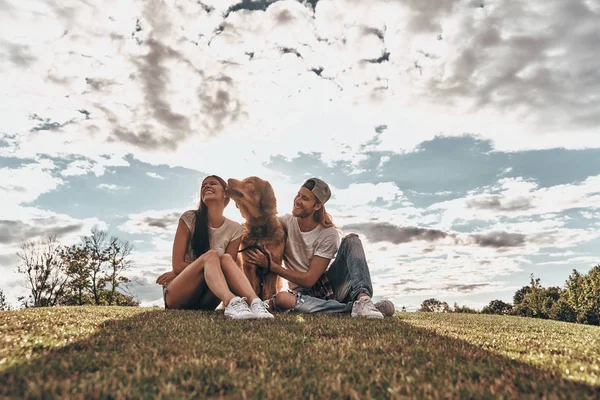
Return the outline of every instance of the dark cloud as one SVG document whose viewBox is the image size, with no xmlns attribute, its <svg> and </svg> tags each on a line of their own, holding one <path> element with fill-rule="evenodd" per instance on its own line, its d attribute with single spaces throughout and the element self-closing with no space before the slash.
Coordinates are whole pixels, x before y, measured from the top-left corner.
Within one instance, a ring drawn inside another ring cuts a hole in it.
<svg viewBox="0 0 600 400">
<path fill-rule="evenodd" d="M 350 224 L 341 228 L 346 231 L 351 231 L 355 230 L 365 234 L 369 241 L 374 242 L 382 242 L 386 241 L 396 244 L 404 243 L 416 240 L 421 240 L 429 242 L 433 242 L 448 237 L 447 233 L 439 230 L 415 227 L 399 227 L 386 222 L 380 223 Z"/>
<path fill-rule="evenodd" d="M 171 70 L 164 66 L 164 62 L 169 59 L 174 59 L 188 66 L 204 78 L 197 90 L 197 95 L 201 105 L 201 111 L 205 116 L 203 122 L 206 136 L 215 136 L 223 129 L 226 123 L 236 121 L 243 112 L 241 102 L 231 96 L 234 85 L 233 80 L 227 76 L 207 77 L 177 51 L 165 45 L 154 39 L 149 39 L 144 42 L 149 48 L 148 54 L 133 61 L 138 68 L 145 94 L 145 100 L 152 112 L 154 118 L 165 126 L 165 131 L 159 131 L 151 125 L 142 124 L 137 131 L 119 125 L 117 116 L 105 107 L 96 105 L 107 114 L 107 119 L 115 125 L 109 141 L 121 141 L 129 143 L 146 150 L 176 150 L 180 142 L 193 133 L 187 116 L 174 112 L 165 99 L 165 94 L 169 86 L 168 77 Z"/>
<path fill-rule="evenodd" d="M 33 65 L 37 59 L 32 53 L 29 48 L 29 46 L 23 45 L 19 45 L 7 42 L 3 42 L 5 43 L 0 43 L 0 48 L 4 46 L 0 59 L 7 58 L 16 66 L 22 68 L 27 68 Z"/>
<path fill-rule="evenodd" d="M 325 68 L 320 67 L 318 68 L 311 68 L 311 72 L 313 72 L 318 76 L 320 77 L 324 69 Z"/>
<path fill-rule="evenodd" d="M 41 123 L 29 130 L 31 132 L 46 131 L 54 131 L 59 129 L 72 123 L 73 119 L 62 124 L 57 122 L 52 122 L 50 119 L 41 117 L 36 114 L 31 114 L 28 119 L 38 121 Z"/>
<path fill-rule="evenodd" d="M 276 15 L 276 19 L 279 24 L 286 24 L 294 20 L 294 17 L 290 11 L 286 9 L 284 9 Z"/>
<path fill-rule="evenodd" d="M 307 4 L 311 6 L 313 10 L 313 11 L 317 9 L 317 3 L 320 1 L 318 0 L 299 0 L 303 3 L 301 4 Z"/>
<path fill-rule="evenodd" d="M 231 91 L 234 89 L 233 80 L 229 77 L 222 75 L 215 78 L 209 78 L 205 79 L 197 91 L 198 98 L 202 105 L 202 110 L 206 118 L 203 123 L 208 136 L 215 136 L 222 130 L 227 123 L 231 123 L 237 121 L 244 113 L 242 104 L 238 99 L 231 97 Z"/>
<path fill-rule="evenodd" d="M 147 217 L 143 219 L 142 223 L 147 225 L 151 227 L 155 227 L 163 229 L 167 229 L 171 225 L 177 222 L 181 214 L 174 212 L 163 216 L 157 217 Z"/>
<path fill-rule="evenodd" d="M 198 0 L 195 1 L 203 8 L 203 9 L 207 14 L 212 13 L 210 12 L 214 11 L 214 7 L 209 5 L 207 5 L 202 2 Z"/>
<path fill-rule="evenodd" d="M 488 284 L 451 284 L 442 288 L 441 290 L 453 291 L 466 292 L 472 292 L 476 289 L 486 287 L 490 285 Z"/>
<path fill-rule="evenodd" d="M 371 63 L 378 63 L 389 62 L 389 58 L 390 54 L 388 51 L 384 51 L 382 55 L 378 58 L 374 59 L 367 59 L 363 60 L 364 62 Z"/>
<path fill-rule="evenodd" d="M 521 110 L 520 114 L 551 130 L 559 128 L 584 129 L 596 128 L 600 123 L 600 98 L 596 95 L 600 90 L 600 59 L 594 50 L 600 41 L 600 32 L 598 28 L 598 15 L 590 10 L 583 2 L 549 1 L 542 7 L 530 7 L 524 3 L 516 2 L 507 3 L 490 13 L 477 13 L 483 19 L 463 18 L 461 27 L 456 31 L 461 35 L 460 42 L 455 49 L 455 57 L 448 61 L 444 75 L 430 80 L 428 90 L 434 99 L 451 104 L 459 97 L 474 99 L 473 109 L 478 111 L 484 108 L 508 111 Z M 430 25 L 428 20 L 438 21 L 427 16 L 439 15 L 438 10 L 422 10 L 423 19 L 413 18 L 411 24 Z M 507 31 L 506 20 L 511 20 L 515 26 L 525 27 L 519 32 Z M 545 20 L 543 29 L 532 21 Z M 434 26 L 429 26 L 429 30 L 439 30 L 436 21 Z M 444 39 L 457 43 L 456 38 L 450 38 L 446 35 Z M 556 63 L 557 59 L 569 61 Z M 561 56 L 555 55 L 558 49 Z"/>
<path fill-rule="evenodd" d="M 117 85 L 118 83 L 114 81 L 100 78 L 94 78 L 86 77 L 85 80 L 87 85 L 96 91 L 101 91 L 105 88 L 110 86 Z"/>
<path fill-rule="evenodd" d="M 299 58 L 303 58 L 299 51 L 293 48 L 283 47 L 279 48 L 281 49 L 282 54 L 286 54 L 291 53 L 289 54 L 294 54 Z"/>
<path fill-rule="evenodd" d="M 383 133 L 386 129 L 387 131 L 388 126 L 384 124 L 383 124 L 375 127 L 375 132 L 379 134 Z"/>
<path fill-rule="evenodd" d="M 0 244 L 12 244 L 47 236 L 52 235 L 60 236 L 80 230 L 84 224 L 78 223 L 74 223 L 61 226 L 56 226 L 59 222 L 54 218 L 46 219 L 34 219 L 31 224 L 25 223 L 21 221 L 7 220 L 0 220 Z"/>
<path fill-rule="evenodd" d="M 531 198 L 521 196 L 502 202 L 501 201 L 505 197 L 497 195 L 492 196 L 478 197 L 467 200 L 465 205 L 469 208 L 505 211 L 520 211 L 533 208 Z"/>
<path fill-rule="evenodd" d="M 227 11 L 224 14 L 224 18 L 227 18 L 231 13 L 236 12 L 241 10 L 256 11 L 265 11 L 270 5 L 274 3 L 279 0 L 242 0 L 242 1 L 229 7 Z"/>
<path fill-rule="evenodd" d="M 384 38 L 384 32 L 381 30 L 376 28 L 368 27 L 363 27 L 362 33 L 365 35 L 374 35 L 378 37 L 379 39 L 383 40 Z"/>
<path fill-rule="evenodd" d="M 480 234 L 476 234 L 470 235 L 470 239 L 476 244 L 483 247 L 501 248 L 514 247 L 520 247 L 525 245 L 526 240 L 526 235 L 517 233 L 497 232 L 489 232 L 491 233 Z"/>
<path fill-rule="evenodd" d="M 0 184 L 0 190 L 2 190 L 6 192 L 13 192 L 24 193 L 28 190 L 26 188 L 21 186 L 15 185 L 4 185 Z"/>
<path fill-rule="evenodd" d="M 84 109 L 79 109 L 81 110 L 76 110 L 80 113 L 84 115 L 86 120 L 89 120 L 90 118 L 91 113 L 88 111 Z"/>
<path fill-rule="evenodd" d="M 173 112 L 170 106 L 164 99 L 165 92 L 168 85 L 168 76 L 170 70 L 163 65 L 163 61 L 172 58 L 183 60 L 182 54 L 154 39 L 148 39 L 145 44 L 149 47 L 149 52 L 138 60 L 135 61 L 142 79 L 145 92 L 145 99 L 153 111 L 154 117 L 161 122 L 168 128 L 173 131 L 176 137 L 181 137 L 190 132 L 190 125 L 186 116 Z"/>
</svg>

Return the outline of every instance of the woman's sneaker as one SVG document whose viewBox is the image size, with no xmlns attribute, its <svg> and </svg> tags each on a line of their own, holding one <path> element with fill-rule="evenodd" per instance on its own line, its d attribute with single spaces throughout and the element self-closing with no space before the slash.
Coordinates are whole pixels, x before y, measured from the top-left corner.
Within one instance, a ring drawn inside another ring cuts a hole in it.
<svg viewBox="0 0 600 400">
<path fill-rule="evenodd" d="M 275 317 L 268 310 L 268 304 L 266 304 L 266 302 L 261 301 L 261 300 L 257 298 L 252 301 L 252 302 L 250 306 L 251 311 L 255 314 L 255 318 L 264 319 L 272 319 Z"/>
<path fill-rule="evenodd" d="M 224 311 L 224 316 L 229 319 L 251 319 L 256 318 L 255 314 L 251 310 L 246 302 L 246 298 L 234 297 L 227 306 Z"/>
<path fill-rule="evenodd" d="M 377 309 L 373 303 L 371 298 L 367 296 L 363 296 L 354 302 L 351 315 L 352 317 L 375 318 L 380 319 L 384 318 L 383 314 Z"/>
</svg>

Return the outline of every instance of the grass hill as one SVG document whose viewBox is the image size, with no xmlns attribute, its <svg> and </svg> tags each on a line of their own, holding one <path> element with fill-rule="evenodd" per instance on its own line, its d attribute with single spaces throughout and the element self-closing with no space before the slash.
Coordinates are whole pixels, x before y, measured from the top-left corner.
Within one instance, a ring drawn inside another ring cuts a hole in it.
<svg viewBox="0 0 600 400">
<path fill-rule="evenodd" d="M 59 307 L 0 312 L 0 398 L 220 398 L 416 398 L 478 398 L 549 398 L 600 399 L 600 328 L 553 321 L 504 316 L 460 314 L 402 313 L 383 320 L 360 320 L 342 316 L 279 314 L 274 321 L 229 321 L 219 312 L 169 311 L 163 309 L 104 307 Z"/>
</svg>

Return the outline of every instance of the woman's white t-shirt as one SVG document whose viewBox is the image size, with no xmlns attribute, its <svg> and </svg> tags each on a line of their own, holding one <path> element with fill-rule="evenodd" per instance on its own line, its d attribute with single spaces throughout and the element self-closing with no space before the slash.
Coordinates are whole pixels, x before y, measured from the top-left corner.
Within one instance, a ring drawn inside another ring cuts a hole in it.
<svg viewBox="0 0 600 400">
<path fill-rule="evenodd" d="M 223 255 L 231 242 L 241 237 L 243 232 L 242 226 L 236 222 L 225 218 L 224 222 L 220 227 L 216 228 L 209 227 L 209 239 L 210 249 L 216 250 L 219 256 Z M 190 238 L 188 241 L 184 262 L 192 262 L 196 259 L 191 244 L 191 240 L 193 236 L 195 225 L 195 210 L 188 210 L 182 214 L 180 218 L 186 225 L 190 231 Z"/>
</svg>

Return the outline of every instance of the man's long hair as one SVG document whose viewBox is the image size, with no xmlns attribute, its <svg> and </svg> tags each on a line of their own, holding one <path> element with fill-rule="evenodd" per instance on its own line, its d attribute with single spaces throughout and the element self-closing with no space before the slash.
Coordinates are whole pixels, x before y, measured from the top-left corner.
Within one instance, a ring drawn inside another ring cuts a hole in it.
<svg viewBox="0 0 600 400">
<path fill-rule="evenodd" d="M 199 257 L 210 249 L 208 222 L 208 209 L 202 198 L 202 186 L 201 184 L 200 193 L 200 200 L 198 208 L 195 212 L 195 220 L 194 231 L 191 240 L 191 245 L 195 258 Z M 202 181 L 202 185 L 208 178 L 215 178 L 220 183 L 224 190 L 227 188 L 227 184 L 221 177 L 214 175 L 209 175 Z M 229 202 L 228 196 L 225 200 L 225 207 Z"/>
<path fill-rule="evenodd" d="M 318 223 L 325 228 L 331 227 L 335 227 L 334 223 L 333 223 L 331 215 L 327 213 L 326 208 L 325 210 L 325 206 L 323 203 L 322 207 L 314 212 L 313 217 L 314 221 Z M 316 205 L 317 204 L 321 204 L 320 200 L 315 196 Z"/>
</svg>

